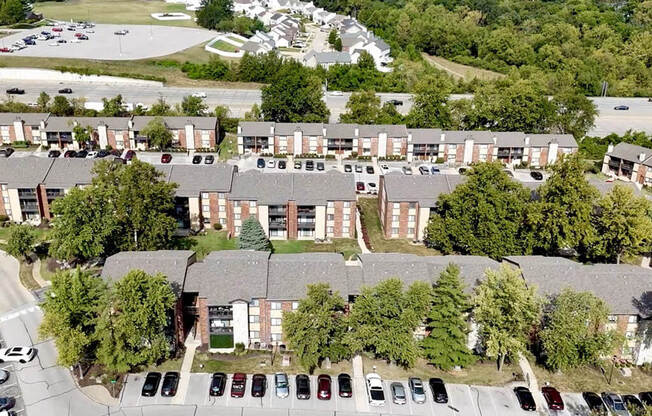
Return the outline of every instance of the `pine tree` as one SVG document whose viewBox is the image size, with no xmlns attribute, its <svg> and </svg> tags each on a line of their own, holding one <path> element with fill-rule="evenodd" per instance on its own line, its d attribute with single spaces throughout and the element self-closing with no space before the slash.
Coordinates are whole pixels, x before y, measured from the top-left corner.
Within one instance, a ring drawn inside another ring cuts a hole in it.
<svg viewBox="0 0 652 416">
<path fill-rule="evenodd" d="M 441 273 L 438 281 L 433 291 L 433 303 L 428 319 L 428 327 L 430 334 L 423 341 L 422 345 L 425 357 L 429 359 L 430 363 L 444 370 L 449 370 L 456 366 L 465 367 L 471 364 L 475 359 L 466 344 L 468 331 L 465 314 L 470 311 L 471 305 L 467 295 L 463 291 L 463 284 L 460 278 L 460 270 L 457 265 L 449 264 L 445 270 Z"/>
<path fill-rule="evenodd" d="M 239 249 L 244 250 L 267 251 L 271 251 L 272 249 L 271 243 L 267 237 L 267 236 L 259 221 L 255 217 L 251 216 L 243 222 L 239 239 Z"/>
</svg>

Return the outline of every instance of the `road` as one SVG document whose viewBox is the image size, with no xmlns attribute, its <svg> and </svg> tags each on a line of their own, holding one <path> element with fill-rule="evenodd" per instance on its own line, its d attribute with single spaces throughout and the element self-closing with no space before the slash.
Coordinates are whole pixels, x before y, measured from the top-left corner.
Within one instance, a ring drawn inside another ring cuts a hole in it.
<svg viewBox="0 0 652 416">
<path fill-rule="evenodd" d="M 19 264 L 17 260 L 3 251 L 0 251 L 0 280 L 2 283 L 0 290 L 0 314 L 4 314 L 19 307 L 34 301 L 32 294 L 23 287 L 18 278 L 19 272 Z"/>
</svg>

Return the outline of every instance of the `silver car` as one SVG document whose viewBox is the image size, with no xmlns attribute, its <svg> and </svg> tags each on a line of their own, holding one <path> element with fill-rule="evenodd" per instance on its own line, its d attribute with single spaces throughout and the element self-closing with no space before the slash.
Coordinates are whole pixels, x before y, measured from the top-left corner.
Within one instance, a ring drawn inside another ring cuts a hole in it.
<svg viewBox="0 0 652 416">
<path fill-rule="evenodd" d="M 283 373 L 275 373 L 274 377 L 275 381 L 275 393 L 278 398 L 284 398 L 288 397 L 289 393 L 289 386 L 287 374 Z"/>
<path fill-rule="evenodd" d="M 406 396 L 404 387 L 401 383 L 397 382 L 395 382 L 390 385 L 391 395 L 392 393 L 392 399 L 395 404 L 403 405 L 406 404 Z"/>
<path fill-rule="evenodd" d="M 409 377 L 408 382 L 409 388 L 411 392 L 412 398 L 415 403 L 424 403 L 426 400 L 426 396 L 423 384 L 421 379 L 416 377 Z"/>
<path fill-rule="evenodd" d="M 619 395 L 612 392 L 603 392 L 601 395 L 604 402 L 612 413 L 618 416 L 630 416 L 628 411 Z"/>
</svg>

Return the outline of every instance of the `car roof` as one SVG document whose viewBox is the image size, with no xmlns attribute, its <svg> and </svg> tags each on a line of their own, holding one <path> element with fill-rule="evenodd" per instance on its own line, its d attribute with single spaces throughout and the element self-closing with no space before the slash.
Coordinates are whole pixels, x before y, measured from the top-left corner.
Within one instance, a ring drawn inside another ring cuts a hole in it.
<svg viewBox="0 0 652 416">
<path fill-rule="evenodd" d="M 233 379 L 236 380 L 242 380 L 246 379 L 246 375 L 243 373 L 236 373 L 233 375 Z"/>
</svg>

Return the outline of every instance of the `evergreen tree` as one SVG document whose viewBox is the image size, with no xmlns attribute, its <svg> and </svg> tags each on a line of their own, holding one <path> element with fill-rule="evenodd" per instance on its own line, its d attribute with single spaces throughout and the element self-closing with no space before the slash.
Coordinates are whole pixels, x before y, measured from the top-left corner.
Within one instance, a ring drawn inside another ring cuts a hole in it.
<svg viewBox="0 0 652 416">
<path fill-rule="evenodd" d="M 238 245 L 239 249 L 243 250 L 266 251 L 272 251 L 272 245 L 260 223 L 255 217 L 251 216 L 242 223 L 240 235 L 238 241 Z"/>
<path fill-rule="evenodd" d="M 466 317 L 471 308 L 470 300 L 463 290 L 463 284 L 460 278 L 460 267 L 450 263 L 441 274 L 433 290 L 433 301 L 428 319 L 427 327 L 431 333 L 422 342 L 424 354 L 430 361 L 430 363 L 446 371 L 456 366 L 465 367 L 473 362 L 474 358 L 467 346 L 468 325 L 466 321 Z"/>
</svg>

